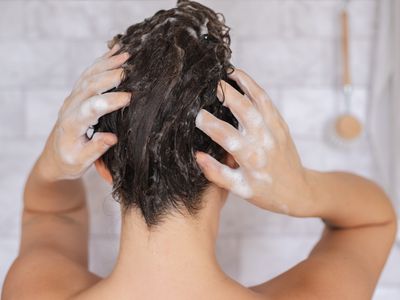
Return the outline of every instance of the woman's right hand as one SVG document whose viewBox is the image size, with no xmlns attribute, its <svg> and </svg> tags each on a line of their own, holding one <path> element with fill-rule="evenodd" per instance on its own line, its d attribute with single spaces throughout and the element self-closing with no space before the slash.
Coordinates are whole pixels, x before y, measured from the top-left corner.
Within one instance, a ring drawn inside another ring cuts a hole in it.
<svg viewBox="0 0 400 300">
<path fill-rule="evenodd" d="M 297 216 L 314 216 L 317 204 L 314 200 L 307 170 L 302 165 L 298 153 L 290 135 L 288 127 L 264 90 L 247 74 L 243 70 L 236 69 L 230 76 L 244 91 L 245 95 L 240 94 L 237 90 L 224 81 L 219 82 L 217 95 L 221 102 L 225 96 L 224 106 L 228 107 L 240 123 L 242 130 L 238 130 L 231 125 L 219 119 L 204 109 L 200 111 L 196 119 L 196 126 L 232 155 L 239 167 L 235 169 L 221 163 L 206 153 L 197 152 L 197 161 L 207 179 L 219 186 L 228 190 L 249 201 L 259 207 L 275 212 Z"/>
<path fill-rule="evenodd" d="M 44 149 L 38 162 L 44 178 L 50 181 L 79 178 L 93 163 L 111 147 L 117 143 L 117 136 L 109 132 L 96 132 L 90 140 L 86 134 L 90 126 L 96 124 L 101 116 L 128 105 L 131 100 L 131 94 L 124 92 L 113 92 L 103 93 L 119 85 L 123 77 L 123 69 L 121 65 L 131 56 L 127 53 L 116 54 L 120 47 L 117 43 L 113 48 L 99 58 L 81 74 L 71 93 L 65 100 L 59 111 L 57 120 L 48 138 Z"/>
</svg>

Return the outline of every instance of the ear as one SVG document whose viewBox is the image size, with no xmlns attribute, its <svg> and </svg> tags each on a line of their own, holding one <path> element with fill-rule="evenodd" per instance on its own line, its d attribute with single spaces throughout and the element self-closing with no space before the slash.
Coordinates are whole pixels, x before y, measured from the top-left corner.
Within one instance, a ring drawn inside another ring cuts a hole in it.
<svg viewBox="0 0 400 300">
<path fill-rule="evenodd" d="M 105 165 L 103 161 L 99 159 L 98 158 L 95 162 L 95 166 L 97 171 L 102 178 L 107 182 L 112 185 L 113 183 L 112 177 L 108 169 Z"/>
</svg>

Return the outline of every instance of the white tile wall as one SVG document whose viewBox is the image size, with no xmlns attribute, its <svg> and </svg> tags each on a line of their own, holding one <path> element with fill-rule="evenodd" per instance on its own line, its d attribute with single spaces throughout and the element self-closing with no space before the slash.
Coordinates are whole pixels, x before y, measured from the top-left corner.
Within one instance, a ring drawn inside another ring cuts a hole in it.
<svg viewBox="0 0 400 300">
<path fill-rule="evenodd" d="M 0 203 L 5 209 L 0 210 L 0 283 L 18 250 L 19 218 L 23 185 L 28 172 L 40 150 L 57 115 L 58 108 L 81 72 L 98 56 L 106 50 L 105 42 L 128 26 L 145 18 L 160 9 L 173 6 L 176 1 L 166 0 L 38 1 L 18 1 L 0 1 Z M 342 147 L 332 143 L 327 131 L 330 121 L 341 108 L 340 75 L 339 13 L 341 0 L 199 0 L 217 10 L 224 13 L 232 35 L 233 63 L 249 72 L 266 88 L 288 122 L 303 161 L 306 166 L 322 170 L 335 169 L 349 170 L 374 178 L 374 161 L 366 138 L 353 147 Z M 305 257 L 320 233 L 323 224 L 317 219 L 292 219 L 259 210 L 237 197 L 231 196 L 223 212 L 217 250 L 220 263 L 229 275 L 245 284 L 252 284 L 271 278 Z M 92 168 L 85 176 L 90 195 L 91 224 L 90 269 L 104 276 L 111 271 L 118 249 L 120 221 L 118 206 L 111 198 L 109 186 L 102 181 Z M 361 120 L 366 121 L 372 48 L 376 29 L 377 0 L 352 0 L 350 5 L 351 25 L 351 55 L 355 87 L 353 111 Z M 374 299 L 400 299 L 400 251 L 396 248 L 392 253 L 382 277 Z"/>
</svg>

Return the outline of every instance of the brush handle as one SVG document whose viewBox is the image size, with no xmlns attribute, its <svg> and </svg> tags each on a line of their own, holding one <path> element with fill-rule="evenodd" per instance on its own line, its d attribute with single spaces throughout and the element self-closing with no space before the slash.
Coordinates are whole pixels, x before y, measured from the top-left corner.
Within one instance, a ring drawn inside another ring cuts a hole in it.
<svg viewBox="0 0 400 300">
<path fill-rule="evenodd" d="M 342 77 L 344 89 L 347 86 L 351 86 L 352 83 L 351 78 L 349 61 L 349 18 L 348 13 L 346 8 L 345 7 L 342 11 L 341 15 L 342 33 L 342 46 L 343 68 L 343 72 Z"/>
</svg>

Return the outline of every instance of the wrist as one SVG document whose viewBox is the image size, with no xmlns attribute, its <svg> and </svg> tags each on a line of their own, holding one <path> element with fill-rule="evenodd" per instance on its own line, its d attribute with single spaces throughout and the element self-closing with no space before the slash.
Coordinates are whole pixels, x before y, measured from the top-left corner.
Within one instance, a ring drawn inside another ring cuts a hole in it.
<svg viewBox="0 0 400 300">
<path fill-rule="evenodd" d="M 50 159 L 50 157 L 43 152 L 39 157 L 36 162 L 34 168 L 34 170 L 36 178 L 42 182 L 49 182 L 47 183 L 55 182 L 59 180 L 57 175 L 56 174 L 57 172 L 53 169 L 56 165 L 56 163 Z"/>
<path fill-rule="evenodd" d="M 326 199 L 328 195 L 322 192 L 323 190 L 322 185 L 323 187 L 323 180 L 324 172 L 308 169 L 307 168 L 305 172 L 306 176 L 306 180 L 309 191 L 310 203 L 311 203 L 310 208 L 310 212 L 309 217 L 315 217 L 324 218 L 325 212 L 327 209 L 327 203 Z"/>
</svg>

